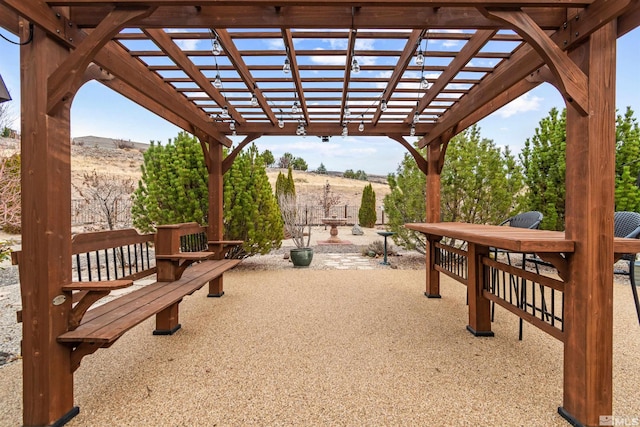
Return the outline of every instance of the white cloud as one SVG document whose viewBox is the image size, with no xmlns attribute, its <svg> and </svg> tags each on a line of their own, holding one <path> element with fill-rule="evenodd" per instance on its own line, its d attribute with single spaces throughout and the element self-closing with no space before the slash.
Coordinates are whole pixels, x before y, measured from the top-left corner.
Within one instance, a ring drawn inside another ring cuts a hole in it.
<svg viewBox="0 0 640 427">
<path fill-rule="evenodd" d="M 531 111 L 537 111 L 540 109 L 540 105 L 543 100 L 542 98 L 527 93 L 516 99 L 502 108 L 495 113 L 501 117 L 507 118 L 520 113 Z"/>
<path fill-rule="evenodd" d="M 181 39 L 179 40 L 175 40 L 176 45 L 182 50 L 185 51 L 189 51 L 196 50 L 200 40 L 192 39 Z"/>
</svg>

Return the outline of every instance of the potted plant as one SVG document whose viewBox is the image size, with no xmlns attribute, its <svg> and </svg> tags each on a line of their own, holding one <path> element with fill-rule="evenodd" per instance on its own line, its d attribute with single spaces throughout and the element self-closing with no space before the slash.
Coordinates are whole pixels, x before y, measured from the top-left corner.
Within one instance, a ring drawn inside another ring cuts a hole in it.
<svg viewBox="0 0 640 427">
<path fill-rule="evenodd" d="M 281 194 L 279 197 L 279 203 L 284 224 L 285 234 L 291 236 L 296 248 L 290 250 L 290 258 L 295 267 L 308 267 L 312 261 L 313 255 L 313 249 L 309 247 L 311 234 L 311 229 L 310 225 L 303 223 L 298 214 L 296 199 L 295 195 L 291 194 Z"/>
</svg>

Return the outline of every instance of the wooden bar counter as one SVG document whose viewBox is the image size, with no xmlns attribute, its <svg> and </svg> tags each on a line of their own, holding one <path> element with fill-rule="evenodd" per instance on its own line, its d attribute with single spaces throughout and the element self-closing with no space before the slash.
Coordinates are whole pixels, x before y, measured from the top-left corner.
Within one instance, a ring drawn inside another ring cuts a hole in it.
<svg viewBox="0 0 640 427">
<path fill-rule="evenodd" d="M 405 227 L 425 234 L 427 238 L 427 272 L 441 269 L 436 263 L 436 255 L 438 242 L 445 237 L 467 242 L 467 277 L 466 282 L 468 289 L 469 317 L 468 330 L 476 336 L 492 336 L 490 313 L 490 300 L 487 296 L 485 282 L 486 278 L 483 272 L 483 259 L 488 257 L 490 247 L 518 253 L 535 254 L 554 265 L 558 271 L 559 276 L 566 281 L 568 272 L 569 254 L 575 251 L 575 242 L 566 238 L 564 232 L 526 229 L 506 226 L 485 225 L 451 222 L 442 223 L 407 223 Z M 614 238 L 615 259 L 619 259 L 624 253 L 640 253 L 640 239 Z M 439 298 L 439 278 L 433 279 L 433 275 L 427 274 L 426 295 L 431 298 Z M 554 334 L 557 338 L 563 335 Z"/>
</svg>

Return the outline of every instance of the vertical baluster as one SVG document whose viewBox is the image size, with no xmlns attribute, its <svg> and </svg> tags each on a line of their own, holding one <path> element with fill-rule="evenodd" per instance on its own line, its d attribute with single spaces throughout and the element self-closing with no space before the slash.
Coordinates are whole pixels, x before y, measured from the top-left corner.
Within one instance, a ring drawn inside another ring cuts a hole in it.
<svg viewBox="0 0 640 427">
<path fill-rule="evenodd" d="M 107 280 L 111 280 L 110 276 L 111 276 L 110 272 L 109 259 L 108 251 L 106 248 L 104 251 L 106 268 L 107 278 Z"/>
<path fill-rule="evenodd" d="M 88 280 L 91 281 L 92 281 L 91 263 L 90 257 L 90 253 L 86 253 L 87 264 L 88 272 Z"/>
<path fill-rule="evenodd" d="M 100 260 L 99 251 L 95 251 L 96 263 L 97 273 L 98 277 L 98 281 L 101 281 L 102 279 L 101 267 Z"/>
<path fill-rule="evenodd" d="M 80 254 L 76 254 L 76 265 L 78 281 L 82 281 L 81 264 Z"/>
<path fill-rule="evenodd" d="M 126 274 L 125 267 L 125 262 L 124 251 L 122 246 L 120 246 L 119 249 L 120 262 L 121 266 L 121 272 L 123 278 Z"/>
</svg>

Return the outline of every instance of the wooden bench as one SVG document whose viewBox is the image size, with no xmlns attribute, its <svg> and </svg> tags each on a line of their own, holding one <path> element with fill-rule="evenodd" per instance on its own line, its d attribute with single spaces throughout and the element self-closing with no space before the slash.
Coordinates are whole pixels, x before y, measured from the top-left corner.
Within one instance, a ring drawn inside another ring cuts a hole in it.
<svg viewBox="0 0 640 427">
<path fill-rule="evenodd" d="M 127 331 L 152 316 L 156 315 L 156 328 L 153 335 L 170 335 L 180 329 L 178 307 L 184 296 L 191 295 L 207 283 L 214 288 L 217 297 L 222 295 L 222 274 L 235 266 L 241 261 L 234 259 L 224 259 L 224 249 L 242 243 L 241 241 L 217 242 L 213 244 L 215 251 L 210 251 L 204 228 L 195 223 L 187 223 L 168 226 L 160 226 L 156 234 L 139 235 L 135 230 L 124 230 L 82 234 L 73 238 L 72 251 L 76 261 L 75 281 L 62 287 L 65 296 L 73 294 L 75 303 L 70 314 L 68 330 L 57 338 L 58 342 L 71 346 L 71 367 L 74 372 L 79 366 L 82 358 L 100 348 L 109 347 Z M 114 290 L 131 286 L 133 281 L 157 273 L 157 281 L 93 308 L 94 304 Z M 149 256 L 148 248 L 151 241 L 155 241 L 155 257 Z M 19 261 L 19 253 L 13 258 Z"/>
</svg>

